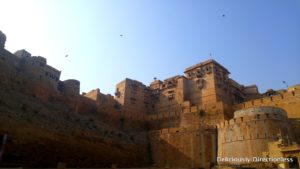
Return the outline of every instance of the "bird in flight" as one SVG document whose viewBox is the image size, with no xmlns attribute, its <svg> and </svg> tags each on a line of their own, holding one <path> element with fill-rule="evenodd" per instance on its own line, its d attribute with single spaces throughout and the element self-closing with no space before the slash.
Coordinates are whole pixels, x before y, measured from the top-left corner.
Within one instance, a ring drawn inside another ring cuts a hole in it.
<svg viewBox="0 0 300 169">
<path fill-rule="evenodd" d="M 65 55 L 65 57 L 68 57 L 68 55 Z"/>
<path fill-rule="evenodd" d="M 225 17 L 227 15 L 223 14 L 222 13 L 222 17 Z"/>
<path fill-rule="evenodd" d="M 123 37 L 123 34 L 120 34 L 120 37 Z"/>
</svg>

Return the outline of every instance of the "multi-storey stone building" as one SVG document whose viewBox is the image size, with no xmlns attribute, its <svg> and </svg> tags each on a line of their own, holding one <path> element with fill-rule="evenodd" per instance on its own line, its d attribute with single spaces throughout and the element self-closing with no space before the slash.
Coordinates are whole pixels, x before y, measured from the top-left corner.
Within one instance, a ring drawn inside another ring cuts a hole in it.
<svg viewBox="0 0 300 169">
<path fill-rule="evenodd" d="M 268 142 L 274 142 L 280 134 L 286 139 L 299 141 L 299 132 L 292 132 L 292 128 L 299 128 L 300 104 L 300 93 L 299 86 L 292 87 L 287 91 L 262 94 L 259 93 L 256 85 L 245 86 L 238 83 L 229 77 L 229 71 L 220 64 L 214 60 L 209 60 L 187 68 L 184 72 L 185 75 L 178 75 L 161 81 L 156 79 L 147 87 L 139 82 L 127 79 L 117 85 L 116 99 L 125 107 L 131 107 L 129 113 L 136 114 L 147 114 L 149 127 L 149 135 L 151 146 L 151 152 L 154 164 L 160 167 L 178 167 L 193 168 L 197 167 L 208 168 L 218 163 L 217 157 L 252 157 L 257 156 L 262 157 L 263 153 L 268 152 Z M 230 163 L 226 165 L 235 164 L 246 164 L 250 162 Z M 131 87 L 132 83 L 140 87 Z M 240 152 L 234 148 L 239 148 Z M 219 164 L 225 164 L 220 161 Z M 296 151 L 300 152 L 298 148 Z"/>
</svg>

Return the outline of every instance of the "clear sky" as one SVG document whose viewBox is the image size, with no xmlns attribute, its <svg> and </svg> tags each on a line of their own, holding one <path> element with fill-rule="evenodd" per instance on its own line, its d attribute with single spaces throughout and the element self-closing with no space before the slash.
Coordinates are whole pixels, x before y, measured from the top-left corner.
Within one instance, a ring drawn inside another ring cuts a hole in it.
<svg viewBox="0 0 300 169">
<path fill-rule="evenodd" d="M 300 0 L 177 0 L 49 0 L 0 0 L 0 28 L 7 36 L 6 49 L 12 52 L 24 48 L 32 54 L 45 57 L 50 65 L 62 71 L 61 80 L 76 78 L 81 81 L 81 91 L 85 92 L 99 87 L 102 93 L 114 93 L 115 85 L 127 77 L 138 80 L 147 85 L 156 77 L 162 80 L 175 75 L 182 75 L 185 68 L 205 60 L 212 58 L 219 62 L 231 72 L 231 77 L 240 83 L 246 85 L 257 84 L 261 93 L 270 88 L 277 89 L 286 87 L 281 81 L 285 81 L 290 85 L 300 83 Z"/>
</svg>

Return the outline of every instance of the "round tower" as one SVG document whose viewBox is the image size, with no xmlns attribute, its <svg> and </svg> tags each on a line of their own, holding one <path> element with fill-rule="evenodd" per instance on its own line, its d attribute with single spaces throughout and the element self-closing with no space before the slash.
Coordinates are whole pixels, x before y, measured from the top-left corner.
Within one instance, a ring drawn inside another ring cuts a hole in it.
<svg viewBox="0 0 300 169">
<path fill-rule="evenodd" d="M 72 79 L 67 80 L 63 81 L 63 87 L 64 85 L 63 92 L 67 95 L 71 96 L 75 96 L 79 95 L 80 91 L 80 82 L 78 80 Z"/>
<path fill-rule="evenodd" d="M 290 125 L 287 117 L 287 113 L 283 109 L 274 107 L 262 107 L 250 108 L 239 110 L 234 113 L 234 118 L 228 121 L 226 121 L 218 125 L 218 164 L 245 164 L 253 162 L 257 162 L 255 157 L 263 157 L 263 153 L 268 151 L 268 143 L 273 141 L 286 139 L 287 138 L 292 138 L 292 134 L 290 129 Z M 226 157 L 231 159 L 231 161 L 223 161 Z"/>
</svg>

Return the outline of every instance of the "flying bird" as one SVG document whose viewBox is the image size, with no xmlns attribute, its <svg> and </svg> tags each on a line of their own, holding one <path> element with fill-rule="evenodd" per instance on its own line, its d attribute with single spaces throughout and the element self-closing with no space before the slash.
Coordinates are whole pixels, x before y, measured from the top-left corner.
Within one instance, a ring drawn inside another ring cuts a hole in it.
<svg viewBox="0 0 300 169">
<path fill-rule="evenodd" d="M 123 37 L 123 34 L 120 34 L 120 37 Z"/>
<path fill-rule="evenodd" d="M 223 14 L 222 13 L 222 17 L 225 17 L 227 15 Z"/>
<path fill-rule="evenodd" d="M 65 55 L 65 57 L 68 57 L 68 55 Z"/>
</svg>

